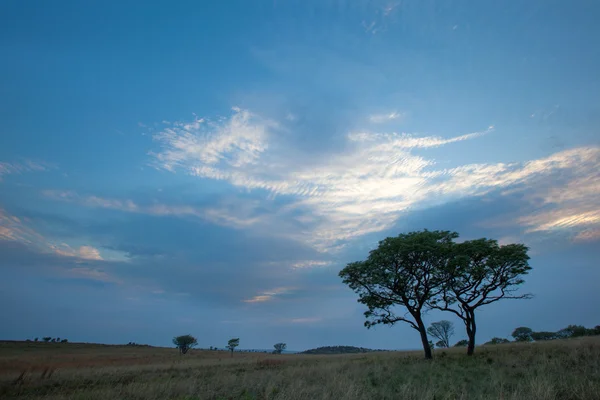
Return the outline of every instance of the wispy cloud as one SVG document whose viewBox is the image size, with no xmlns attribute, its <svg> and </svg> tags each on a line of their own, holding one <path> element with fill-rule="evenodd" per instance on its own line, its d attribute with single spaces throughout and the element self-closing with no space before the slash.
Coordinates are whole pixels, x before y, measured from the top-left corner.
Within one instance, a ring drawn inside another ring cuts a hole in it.
<svg viewBox="0 0 600 400">
<path fill-rule="evenodd" d="M 581 147 L 555 153 L 547 157 L 522 163 L 465 164 L 450 168 L 439 168 L 435 159 L 425 157 L 427 149 L 457 144 L 493 133 L 493 125 L 480 131 L 449 137 L 403 133 L 349 132 L 344 152 L 334 154 L 318 163 L 303 163 L 301 157 L 285 157 L 295 153 L 281 136 L 281 125 L 250 112 L 235 108 L 232 116 L 213 122 L 196 118 L 190 122 L 174 122 L 154 137 L 161 148 L 151 154 L 154 166 L 173 172 L 182 171 L 204 179 L 221 180 L 243 189 L 266 191 L 264 201 L 275 196 L 287 196 L 286 205 L 278 207 L 276 219 L 262 219 L 242 207 L 200 208 L 183 205 L 141 205 L 129 200 L 106 199 L 94 196 L 84 197 L 68 192 L 45 192 L 49 196 L 67 201 L 75 201 L 85 205 L 160 216 L 198 217 L 219 224 L 241 228 L 269 224 L 269 231 L 303 242 L 320 251 L 330 252 L 342 249 L 351 239 L 390 228 L 403 214 L 411 210 L 433 206 L 465 197 L 482 195 L 494 190 L 528 184 L 541 177 L 551 177 L 556 174 L 573 176 L 571 180 L 546 188 L 548 208 L 536 215 L 524 217 L 514 222 L 525 225 L 531 232 L 580 226 L 589 230 L 596 222 L 593 199 L 598 197 L 599 147 Z M 301 226 L 283 231 L 277 221 L 295 220 Z M 320 265 L 316 263 L 298 263 L 294 268 L 315 267 Z M 261 294 L 253 300 L 258 302 L 270 299 L 269 295 Z"/>
<path fill-rule="evenodd" d="M 318 322 L 322 321 L 322 318 L 316 317 L 308 317 L 304 318 L 294 318 L 287 320 L 291 323 L 296 324 L 309 324 Z"/>
<path fill-rule="evenodd" d="M 91 246 L 81 246 L 77 249 L 73 249 L 68 244 L 63 243 L 57 246 L 51 246 L 56 254 L 68 257 L 76 257 L 87 260 L 103 260 L 99 250 Z"/>
<path fill-rule="evenodd" d="M 390 113 L 384 114 L 374 114 L 369 116 L 369 121 L 373 123 L 378 124 L 387 122 L 395 120 L 400 120 L 404 119 L 406 115 L 405 113 L 400 113 L 395 111 Z"/>
<path fill-rule="evenodd" d="M 347 240 L 391 227 L 402 213 L 412 208 L 434 205 L 466 196 L 480 195 L 494 189 L 522 183 L 538 175 L 549 174 L 562 170 L 584 169 L 588 172 L 598 165 L 599 147 L 578 148 L 556 153 L 548 157 L 523 163 L 467 164 L 447 169 L 435 169 L 436 161 L 416 154 L 415 151 L 448 145 L 478 138 L 494 131 L 493 125 L 481 131 L 445 138 L 435 136 L 389 133 L 353 132 L 348 134 L 348 151 L 342 154 L 335 154 L 319 165 L 299 165 L 291 161 L 287 163 L 279 157 L 277 168 L 273 168 L 274 154 L 267 152 L 269 141 L 276 140 L 269 124 L 256 125 L 260 118 L 250 119 L 239 115 L 254 115 L 237 110 L 230 121 L 212 131 L 203 130 L 199 132 L 169 130 L 162 133 L 170 140 L 161 142 L 162 150 L 154 155 L 159 166 L 172 171 L 179 169 L 203 178 L 228 181 L 233 185 L 247 189 L 262 189 L 277 195 L 292 196 L 297 200 L 283 209 L 283 213 L 305 210 L 310 217 L 310 231 L 290 234 L 324 251 L 338 249 Z M 259 151 L 253 151 L 248 158 L 246 147 L 219 146 L 220 151 L 209 157 L 192 145 L 200 140 L 207 142 L 232 143 L 239 136 L 248 136 L 245 132 L 254 132 L 252 142 Z M 251 167 L 238 163 L 215 163 L 224 156 L 223 152 L 227 153 L 228 159 L 251 161 Z M 278 150 L 285 152 L 285 147 L 278 141 Z"/>
<path fill-rule="evenodd" d="M 279 296 L 286 294 L 293 290 L 293 288 L 282 287 L 278 288 L 263 292 L 249 299 L 243 300 L 243 302 L 248 303 L 260 303 L 270 301 L 274 299 Z"/>
<path fill-rule="evenodd" d="M 20 174 L 25 172 L 38 171 L 45 171 L 54 168 L 54 166 L 50 164 L 28 160 L 21 162 L 0 162 L 0 181 L 2 181 L 2 177 L 6 175 L 15 174 Z"/>
<path fill-rule="evenodd" d="M 94 196 L 83 196 L 73 191 L 49 190 L 45 190 L 41 193 L 47 197 L 56 200 L 75 203 L 88 207 L 110 209 L 124 212 L 137 213 L 161 217 L 167 216 L 199 218 L 208 221 L 221 225 L 239 228 L 254 225 L 260 221 L 260 217 L 253 215 L 254 210 L 252 202 L 246 202 L 243 204 L 235 204 L 221 203 L 217 205 L 205 207 L 196 207 L 188 205 L 171 205 L 156 203 L 149 205 L 141 205 L 129 199 L 124 200 Z M 235 215 L 232 211 L 235 206 Z"/>
</svg>

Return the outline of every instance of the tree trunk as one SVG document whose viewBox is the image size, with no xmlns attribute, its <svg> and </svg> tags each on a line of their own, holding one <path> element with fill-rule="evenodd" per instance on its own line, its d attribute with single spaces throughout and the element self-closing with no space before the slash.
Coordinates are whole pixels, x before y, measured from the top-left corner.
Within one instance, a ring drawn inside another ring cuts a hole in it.
<svg viewBox="0 0 600 400">
<path fill-rule="evenodd" d="M 467 319 L 465 320 L 467 333 L 468 337 L 468 342 L 467 355 L 471 356 L 474 352 L 475 343 L 476 327 L 474 312 L 469 310 L 467 313 Z"/>
<path fill-rule="evenodd" d="M 424 324 L 420 316 L 415 316 L 415 318 L 421 338 L 424 351 L 425 355 L 425 359 L 432 359 L 432 353 L 428 338 L 426 329 Z"/>
</svg>

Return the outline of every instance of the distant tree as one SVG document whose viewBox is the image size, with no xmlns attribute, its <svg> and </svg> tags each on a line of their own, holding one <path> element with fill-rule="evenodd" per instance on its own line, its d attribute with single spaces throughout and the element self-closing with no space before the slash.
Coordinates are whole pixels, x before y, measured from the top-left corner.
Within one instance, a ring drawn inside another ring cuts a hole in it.
<svg viewBox="0 0 600 400">
<path fill-rule="evenodd" d="M 532 337 L 532 329 L 531 329 L 527 327 L 519 327 L 515 329 L 511 335 L 517 342 L 530 342 L 533 340 Z"/>
<path fill-rule="evenodd" d="M 38 342 L 38 338 L 37 336 L 34 340 L 34 342 Z"/>
<path fill-rule="evenodd" d="M 446 348 L 450 347 L 450 338 L 454 333 L 454 325 L 451 321 L 444 320 L 432 323 L 428 329 L 427 327 L 427 332 L 432 336 L 439 340 L 437 346 Z"/>
<path fill-rule="evenodd" d="M 366 318 L 365 326 L 369 328 L 379 324 L 393 325 L 398 322 L 406 322 L 419 333 L 426 359 L 432 359 L 432 354 L 422 314 L 428 309 L 427 303 L 441 292 L 441 282 L 439 278 L 439 271 L 446 268 L 453 239 L 458 237 L 458 233 L 446 231 L 432 231 L 424 230 L 387 238 L 379 242 L 378 247 L 370 252 L 367 260 L 350 263 L 338 274 L 348 286 L 358 294 L 358 301 L 369 308 L 364 314 Z"/>
<path fill-rule="evenodd" d="M 49 340 L 53 343 L 57 341 L 56 340 L 55 338 L 51 338 L 51 340 Z"/>
<path fill-rule="evenodd" d="M 535 341 L 540 341 L 553 340 L 558 338 L 558 334 L 555 332 L 543 331 L 539 331 L 541 332 L 532 332 L 530 336 Z"/>
<path fill-rule="evenodd" d="M 228 341 L 227 348 L 228 349 L 231 351 L 231 355 L 233 358 L 233 353 L 235 350 L 235 348 L 239 346 L 239 343 L 240 339 L 238 338 L 233 338 Z"/>
<path fill-rule="evenodd" d="M 593 335 L 600 335 L 600 325 L 598 325 L 593 328 Z"/>
<path fill-rule="evenodd" d="M 60 337 L 57 337 L 56 340 L 56 342 L 60 342 Z"/>
<path fill-rule="evenodd" d="M 440 341 L 439 341 L 435 343 L 435 346 L 438 348 L 442 348 L 446 347 L 444 342 Z"/>
<path fill-rule="evenodd" d="M 174 337 L 172 341 L 175 346 L 179 349 L 181 355 L 182 354 L 186 354 L 188 351 L 190 349 L 197 345 L 197 339 L 191 335 L 187 334 L 189 335 L 183 335 L 175 337 Z"/>
<path fill-rule="evenodd" d="M 501 344 L 510 343 L 510 341 L 508 339 L 495 337 L 489 341 L 485 343 L 486 345 L 490 344 L 494 345 Z"/>
<path fill-rule="evenodd" d="M 588 331 L 584 326 L 580 325 L 570 325 L 560 331 L 560 336 L 566 338 L 572 338 L 586 336 L 588 332 Z"/>
<path fill-rule="evenodd" d="M 433 296 L 428 299 L 428 304 L 432 307 L 440 310 L 452 312 L 464 322 L 468 339 L 467 355 L 473 355 L 475 346 L 476 328 L 475 311 L 481 307 L 498 301 L 502 299 L 527 299 L 533 297 L 529 294 L 518 295 L 514 293 L 523 282 L 522 276 L 527 274 L 531 268 L 528 263 L 527 246 L 520 244 L 511 244 L 500 246 L 496 240 L 483 238 L 454 244 L 452 261 L 444 271 L 443 290 L 440 296 Z"/>
<path fill-rule="evenodd" d="M 42 338 L 44 342 L 51 342 L 49 341 L 53 338 L 49 337 L 44 337 Z"/>
<path fill-rule="evenodd" d="M 433 350 L 435 347 L 435 343 L 434 345 L 433 341 L 429 340 L 429 347 Z"/>
<path fill-rule="evenodd" d="M 468 345 L 469 341 L 464 339 L 459 341 L 453 346 L 456 347 L 466 347 Z"/>
<path fill-rule="evenodd" d="M 62 338 L 61 343 L 67 343 L 68 341 L 66 338 L 64 339 L 63 340 Z"/>
<path fill-rule="evenodd" d="M 274 353 L 276 354 L 280 354 L 285 350 L 287 346 L 286 343 L 278 343 L 274 345 Z"/>
</svg>

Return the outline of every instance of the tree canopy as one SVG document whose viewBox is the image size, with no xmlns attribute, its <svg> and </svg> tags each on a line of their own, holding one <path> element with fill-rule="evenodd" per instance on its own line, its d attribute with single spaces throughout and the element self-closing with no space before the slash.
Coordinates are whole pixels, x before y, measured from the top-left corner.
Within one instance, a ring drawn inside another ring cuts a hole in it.
<svg viewBox="0 0 600 400">
<path fill-rule="evenodd" d="M 518 342 L 529 342 L 533 340 L 532 338 L 532 334 L 533 332 L 531 328 L 525 327 L 518 327 L 512 332 L 511 336 Z"/>
<path fill-rule="evenodd" d="M 188 335 L 183 335 L 175 337 L 174 337 L 172 341 L 174 345 L 178 348 L 181 354 L 186 354 L 188 351 L 190 349 L 197 345 L 197 339 L 191 335 L 187 334 Z"/>
<path fill-rule="evenodd" d="M 233 353 L 235 349 L 235 348 L 239 346 L 240 339 L 238 338 L 233 338 L 229 340 L 227 346 L 226 346 L 231 352 L 233 357 Z"/>
<path fill-rule="evenodd" d="M 432 231 L 424 230 L 387 238 L 379 242 L 379 246 L 370 252 L 367 260 L 348 264 L 339 274 L 345 283 L 359 295 L 358 301 L 367 306 L 365 327 L 369 328 L 378 324 L 393 325 L 398 322 L 406 322 L 419 333 L 426 358 L 433 358 L 422 315 L 428 307 L 427 303 L 441 292 L 441 276 L 439 271 L 446 269 L 452 247 L 452 240 L 459 235 L 448 231 Z"/>
<path fill-rule="evenodd" d="M 278 343 L 274 345 L 274 353 L 276 354 L 280 354 L 285 350 L 287 346 L 286 343 Z"/>
<path fill-rule="evenodd" d="M 469 343 L 467 354 L 473 354 L 475 345 L 476 327 L 475 311 L 480 307 L 496 302 L 502 299 L 524 299 L 531 298 L 530 294 L 516 294 L 515 292 L 524 281 L 522 278 L 531 268 L 528 263 L 527 247 L 521 244 L 509 244 L 501 246 L 495 240 L 483 238 L 454 244 L 451 259 L 443 273 L 441 295 L 433 297 L 428 300 L 431 307 L 446 311 L 452 312 L 462 320 L 465 325 Z"/>
<path fill-rule="evenodd" d="M 358 294 L 358 301 L 367 306 L 365 326 L 369 328 L 379 324 L 393 325 L 398 322 L 405 322 L 419 332 L 426 358 L 432 358 L 431 349 L 422 317 L 424 313 L 433 308 L 454 313 L 465 325 L 468 338 L 467 354 L 473 354 L 475 344 L 476 328 L 475 312 L 478 308 L 503 299 L 520 299 L 531 298 L 530 294 L 515 294 L 516 290 L 524 282 L 522 278 L 531 269 L 528 263 L 527 247 L 521 244 L 498 245 L 497 241 L 485 238 L 457 243 L 453 242 L 458 236 L 457 232 L 424 230 L 386 238 L 379 242 L 378 247 L 370 252 L 366 260 L 349 263 L 339 274 L 345 284 Z M 449 338 L 438 338 L 443 346 L 448 345 Z"/>
</svg>

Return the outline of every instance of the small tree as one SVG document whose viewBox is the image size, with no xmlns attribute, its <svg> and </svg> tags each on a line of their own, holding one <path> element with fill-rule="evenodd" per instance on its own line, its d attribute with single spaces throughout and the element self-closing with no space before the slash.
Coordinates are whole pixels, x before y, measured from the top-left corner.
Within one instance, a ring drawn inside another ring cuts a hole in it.
<svg viewBox="0 0 600 400">
<path fill-rule="evenodd" d="M 174 337 L 172 341 L 175 346 L 179 349 L 181 355 L 182 354 L 186 354 L 188 351 L 190 349 L 197 345 L 197 339 L 191 335 L 187 334 L 189 335 L 185 335 Z"/>
<path fill-rule="evenodd" d="M 425 325 L 422 318 L 423 313 L 428 309 L 428 301 L 438 295 L 441 290 L 440 271 L 446 268 L 449 259 L 452 240 L 459 235 L 448 231 L 431 231 L 425 230 L 387 238 L 379 242 L 378 248 L 370 252 L 367 260 L 348 264 L 339 274 L 345 283 L 359 295 L 358 302 L 367 306 L 365 326 L 369 328 L 378 324 L 393 325 L 398 322 L 406 322 L 419 333 L 426 359 L 431 359 L 432 355 Z"/>
<path fill-rule="evenodd" d="M 532 337 L 532 329 L 531 329 L 527 327 L 518 327 L 512 332 L 511 336 L 518 342 L 530 342 L 533 340 Z"/>
<path fill-rule="evenodd" d="M 233 358 L 233 353 L 236 347 L 238 347 L 240 339 L 238 338 L 233 338 L 228 341 L 227 348 L 231 351 L 231 355 Z"/>
<path fill-rule="evenodd" d="M 280 354 L 287 348 L 286 343 L 278 343 L 274 345 L 274 353 L 276 354 Z"/>
<path fill-rule="evenodd" d="M 459 341 L 453 346 L 456 347 L 466 347 L 468 345 L 469 341 L 464 339 Z"/>
<path fill-rule="evenodd" d="M 450 338 L 454 333 L 454 326 L 452 322 L 445 320 L 441 321 L 432 323 L 431 326 L 426 330 L 429 334 L 439 340 L 437 344 L 438 347 L 450 348 Z"/>
<path fill-rule="evenodd" d="M 51 340 L 49 340 L 53 343 L 57 341 L 56 340 L 55 338 L 51 338 Z"/>
<path fill-rule="evenodd" d="M 501 344 L 510 343 L 510 341 L 504 338 L 493 337 L 490 341 L 489 341 L 484 344 L 488 345 L 490 344 L 494 345 Z"/>
<path fill-rule="evenodd" d="M 427 300 L 431 306 L 440 310 L 452 312 L 464 322 L 469 343 L 467 352 L 468 356 L 474 353 L 476 330 L 475 312 L 478 308 L 498 301 L 502 299 L 527 299 L 533 297 L 529 294 L 518 295 L 514 293 L 524 281 L 522 278 L 531 268 L 528 263 L 527 247 L 521 244 L 498 245 L 497 240 L 483 239 L 462 242 L 454 245 L 453 260 L 444 272 L 445 276 L 442 295 L 433 297 Z"/>
<path fill-rule="evenodd" d="M 56 340 L 56 342 L 60 342 L 61 341 L 60 337 L 57 337 Z"/>
<path fill-rule="evenodd" d="M 48 341 L 49 343 L 52 338 L 50 337 L 43 337 L 43 339 L 42 337 L 43 341 L 47 343 Z"/>
<path fill-rule="evenodd" d="M 66 343 L 69 341 L 67 339 L 63 339 L 62 338 L 61 343 Z"/>
<path fill-rule="evenodd" d="M 37 337 L 33 340 L 36 342 L 38 342 L 38 337 Z"/>
</svg>

